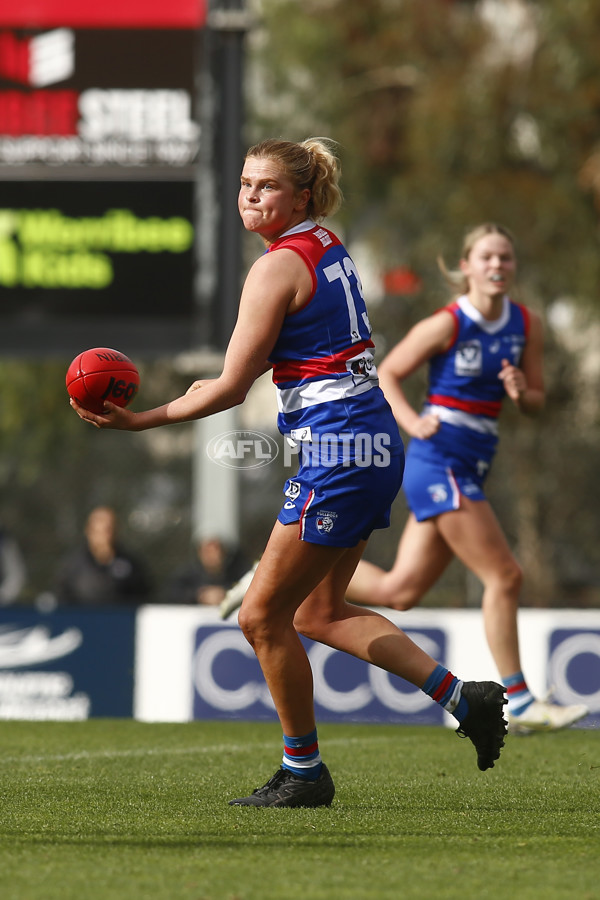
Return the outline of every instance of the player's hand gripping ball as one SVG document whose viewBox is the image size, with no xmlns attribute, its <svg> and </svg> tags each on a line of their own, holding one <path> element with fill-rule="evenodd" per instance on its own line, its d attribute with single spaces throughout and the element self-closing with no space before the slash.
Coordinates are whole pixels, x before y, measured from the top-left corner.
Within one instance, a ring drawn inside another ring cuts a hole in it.
<svg viewBox="0 0 600 900">
<path fill-rule="evenodd" d="M 89 411 L 99 414 L 103 413 L 105 401 L 109 401 L 121 407 L 126 407 L 135 397 L 140 385 L 140 376 L 135 364 L 125 355 L 113 349 L 107 348 L 93 348 L 80 353 L 70 364 L 66 377 L 66 385 L 69 396 L 77 401 Z"/>
</svg>

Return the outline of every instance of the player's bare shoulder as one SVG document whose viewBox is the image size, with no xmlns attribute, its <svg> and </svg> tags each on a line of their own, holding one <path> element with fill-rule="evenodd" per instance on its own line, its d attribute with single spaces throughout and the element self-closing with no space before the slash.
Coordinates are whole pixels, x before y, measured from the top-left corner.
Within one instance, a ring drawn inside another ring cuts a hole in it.
<svg viewBox="0 0 600 900">
<path fill-rule="evenodd" d="M 457 326 L 456 319 L 450 307 L 446 306 L 439 309 L 416 324 L 409 332 L 405 340 L 408 340 L 428 355 L 443 352 L 449 348 L 455 339 Z"/>
</svg>

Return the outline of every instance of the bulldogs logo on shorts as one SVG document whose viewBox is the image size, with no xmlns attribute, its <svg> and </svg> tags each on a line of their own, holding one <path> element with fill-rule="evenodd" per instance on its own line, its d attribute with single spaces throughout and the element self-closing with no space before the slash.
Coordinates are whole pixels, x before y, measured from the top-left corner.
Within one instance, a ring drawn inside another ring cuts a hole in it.
<svg viewBox="0 0 600 900">
<path fill-rule="evenodd" d="M 316 516 L 316 520 L 315 521 L 317 529 L 320 533 L 324 533 L 329 534 L 332 530 L 335 524 L 335 520 L 337 519 L 337 513 L 329 511 L 319 511 Z"/>
<path fill-rule="evenodd" d="M 448 492 L 446 486 L 443 484 L 439 483 L 428 486 L 427 490 L 430 496 L 434 503 L 440 503 L 445 501 L 448 496 Z"/>
</svg>

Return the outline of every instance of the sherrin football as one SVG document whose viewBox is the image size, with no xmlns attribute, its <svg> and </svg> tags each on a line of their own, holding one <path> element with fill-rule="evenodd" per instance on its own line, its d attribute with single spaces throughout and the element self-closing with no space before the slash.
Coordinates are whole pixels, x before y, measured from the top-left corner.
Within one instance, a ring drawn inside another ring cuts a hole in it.
<svg viewBox="0 0 600 900">
<path fill-rule="evenodd" d="M 119 351 L 108 348 L 92 348 L 82 352 L 71 362 L 66 375 L 66 385 L 69 396 L 75 399 L 89 411 L 99 414 L 103 413 L 105 401 L 109 401 L 121 407 L 126 407 L 134 398 L 139 388 L 140 382 L 139 372 L 131 359 Z"/>
</svg>

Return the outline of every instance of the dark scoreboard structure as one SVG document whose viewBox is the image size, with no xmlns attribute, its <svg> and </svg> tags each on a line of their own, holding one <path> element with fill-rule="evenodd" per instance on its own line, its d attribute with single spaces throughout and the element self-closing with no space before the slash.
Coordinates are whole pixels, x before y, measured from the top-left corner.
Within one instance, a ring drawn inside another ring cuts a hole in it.
<svg viewBox="0 0 600 900">
<path fill-rule="evenodd" d="M 0 354 L 74 354 L 87 346 L 118 346 L 130 353 L 168 353 L 189 348 L 193 332 L 197 270 L 198 172 L 203 148 L 202 79 L 206 10 L 204 0 L 104 0 L 100 5 L 71 0 L 0 0 Z"/>
</svg>

